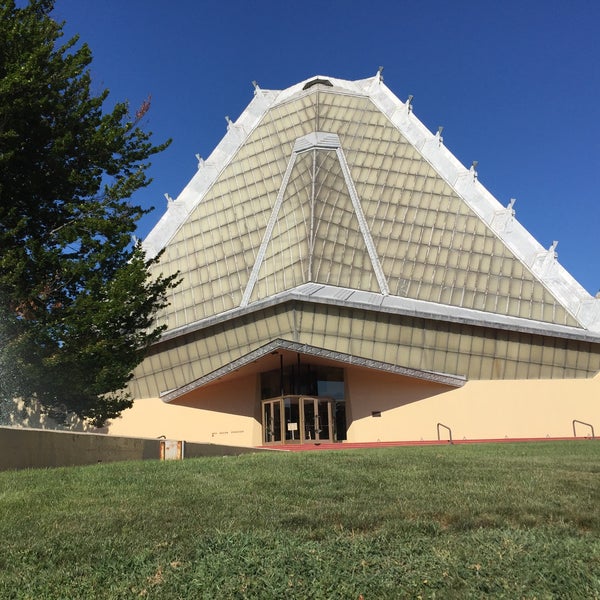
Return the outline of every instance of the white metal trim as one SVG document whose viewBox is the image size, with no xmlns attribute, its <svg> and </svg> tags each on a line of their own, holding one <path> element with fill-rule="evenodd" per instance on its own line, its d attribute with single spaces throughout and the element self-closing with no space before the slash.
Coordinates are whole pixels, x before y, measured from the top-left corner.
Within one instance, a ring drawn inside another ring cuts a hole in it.
<svg viewBox="0 0 600 600">
<path fill-rule="evenodd" d="M 206 160 L 199 161 L 199 166 L 196 172 L 177 198 L 170 204 L 158 222 L 143 241 L 143 247 L 148 257 L 154 257 L 168 244 L 186 220 L 190 214 L 203 199 L 216 181 L 220 174 L 231 161 L 239 149 L 259 123 L 275 101 L 280 92 L 260 90 L 236 121 L 229 126 L 225 135 Z"/>
<path fill-rule="evenodd" d="M 336 152 L 353 205 L 359 224 L 360 229 L 372 263 L 382 295 L 389 295 L 389 288 L 378 257 L 377 252 L 366 221 L 358 195 L 355 188 L 345 156 L 341 147 L 338 147 Z"/>
<path fill-rule="evenodd" d="M 256 258 L 240 304 L 243 307 L 247 305 L 254 289 L 266 252 L 267 247 L 272 235 L 283 200 L 284 195 L 286 190 L 293 167 L 296 161 L 297 153 L 292 152 L 279 190 L 275 204 L 272 211 Z"/>
<path fill-rule="evenodd" d="M 515 218 L 512 209 L 510 227 L 506 227 L 506 219 L 497 219 L 498 212 L 508 210 L 479 181 L 473 168 L 467 168 L 444 146 L 439 135 L 433 134 L 414 114 L 412 110 L 407 110 L 407 103 L 403 103 L 381 82 L 370 87 L 369 96 L 374 103 L 445 181 L 455 190 L 458 195 L 507 247 L 515 256 L 557 300 L 569 314 L 585 328 L 600 334 L 600 300 L 593 298 L 558 262 L 553 253 L 548 261 L 550 254 Z"/>
<path fill-rule="evenodd" d="M 537 335 L 584 341 L 600 345 L 600 334 L 581 328 L 553 324 L 521 318 L 402 297 L 362 291 L 311 282 L 255 302 L 246 307 L 238 307 L 164 333 L 155 345 L 187 335 L 242 316 L 255 313 L 268 307 L 282 304 L 289 301 L 309 302 L 420 318 L 436 321 L 444 321 L 484 328 L 506 330 Z"/>
<path fill-rule="evenodd" d="M 359 225 L 360 230 L 366 247 L 382 294 L 389 295 L 389 289 L 373 240 L 370 233 L 354 183 L 337 134 L 326 132 L 314 132 L 296 139 L 296 140 L 272 211 L 247 284 L 240 304 L 241 308 L 247 306 L 250 301 L 254 288 L 258 280 L 258 276 L 282 205 L 285 193 L 297 156 L 308 151 L 328 150 L 335 150 Z M 312 259 L 312 254 L 309 258 L 309 266 Z"/>
</svg>

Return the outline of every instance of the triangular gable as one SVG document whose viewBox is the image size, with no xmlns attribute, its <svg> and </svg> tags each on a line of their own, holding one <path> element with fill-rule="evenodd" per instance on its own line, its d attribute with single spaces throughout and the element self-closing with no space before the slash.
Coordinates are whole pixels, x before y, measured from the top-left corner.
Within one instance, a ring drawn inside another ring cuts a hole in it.
<svg viewBox="0 0 600 600">
<path fill-rule="evenodd" d="M 184 281 L 172 297 L 172 306 L 165 315 L 169 328 L 185 326 L 312 280 L 339 286 L 380 293 L 539 321 L 600 331 L 600 306 L 556 261 L 554 249 L 544 250 L 515 219 L 512 206 L 504 207 L 479 183 L 474 168 L 465 168 L 444 146 L 440 134 L 434 135 L 414 116 L 410 103 L 401 103 L 377 77 L 355 82 L 327 78 L 333 86 L 319 83 L 304 89 L 311 79 L 281 92 L 257 90 L 255 98 L 198 172 L 144 243 L 151 255 L 165 248 L 160 270 L 181 270 Z M 295 144 L 323 130 L 339 137 L 339 150 L 319 149 L 323 178 L 317 182 L 307 157 L 290 164 Z M 320 183 L 323 193 L 314 198 L 324 216 L 310 236 L 305 215 L 299 213 L 306 205 L 283 200 L 292 197 L 290 181 L 306 196 L 308 186 Z M 297 252 L 276 265 L 275 257 L 283 251 L 286 241 Z M 354 232 L 353 243 L 343 243 L 347 230 Z M 349 229 L 342 227 L 344 215 L 351 221 Z M 344 250 L 343 262 L 336 256 Z"/>
<path fill-rule="evenodd" d="M 249 303 L 308 282 L 314 282 L 380 292 L 385 295 L 390 292 L 367 224 L 337 135 L 324 132 L 317 132 L 296 140 L 281 186 L 241 303 L 242 307 Z"/>
</svg>

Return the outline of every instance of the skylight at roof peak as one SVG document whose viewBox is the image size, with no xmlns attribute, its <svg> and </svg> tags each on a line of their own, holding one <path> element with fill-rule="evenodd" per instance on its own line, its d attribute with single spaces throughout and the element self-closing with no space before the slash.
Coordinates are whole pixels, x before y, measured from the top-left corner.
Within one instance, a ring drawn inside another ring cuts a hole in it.
<svg viewBox="0 0 600 600">
<path fill-rule="evenodd" d="M 329 87 L 333 87 L 333 85 L 330 80 L 325 78 L 319 77 L 318 77 L 311 80 L 306 83 L 305 84 L 302 89 L 305 90 L 317 85 L 321 85 Z"/>
</svg>

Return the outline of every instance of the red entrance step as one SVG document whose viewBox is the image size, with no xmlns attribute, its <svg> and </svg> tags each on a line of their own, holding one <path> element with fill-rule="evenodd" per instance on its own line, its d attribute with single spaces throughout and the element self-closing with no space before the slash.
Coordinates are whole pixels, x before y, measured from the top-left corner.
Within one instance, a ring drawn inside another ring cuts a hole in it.
<svg viewBox="0 0 600 600">
<path fill-rule="evenodd" d="M 376 448 L 402 446 L 448 445 L 451 443 L 447 440 L 436 440 L 418 441 L 407 441 L 371 442 L 348 442 L 328 443 L 290 444 L 264 445 L 259 447 L 262 449 L 268 449 L 280 451 L 288 451 L 292 452 L 303 451 L 330 450 L 341 450 L 365 448 Z M 592 439 L 588 437 L 553 437 L 535 438 L 514 438 L 453 440 L 453 444 L 499 443 L 549 441 L 581 440 Z"/>
</svg>

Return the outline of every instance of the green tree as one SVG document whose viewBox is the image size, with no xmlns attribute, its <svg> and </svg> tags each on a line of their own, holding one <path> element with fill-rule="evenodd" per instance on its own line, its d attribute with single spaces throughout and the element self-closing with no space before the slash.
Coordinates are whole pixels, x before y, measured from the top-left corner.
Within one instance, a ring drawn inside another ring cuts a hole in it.
<svg viewBox="0 0 600 600">
<path fill-rule="evenodd" d="M 162 329 L 153 325 L 157 311 L 166 305 L 167 290 L 177 285 L 173 277 L 151 277 L 150 270 L 158 259 L 147 259 L 139 243 L 131 241 L 138 220 L 147 211 L 129 201 L 133 192 L 150 184 L 146 174 L 149 158 L 170 143 L 154 145 L 139 123 L 149 108 L 149 99 L 132 116 L 127 102 L 117 103 L 111 111 L 103 110 L 109 93 L 92 94 L 89 68 L 92 58 L 90 48 L 76 37 L 61 44 L 63 24 L 52 19 L 53 0 L 33 0 L 19 9 L 13 0 L 0 0 L 0 399 L 20 398 L 28 402 L 36 402 L 57 419 L 72 412 L 98 426 L 130 406 L 132 401 L 125 388 L 136 365 L 140 363 L 148 346 L 159 338 Z"/>
</svg>

